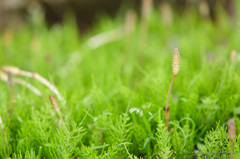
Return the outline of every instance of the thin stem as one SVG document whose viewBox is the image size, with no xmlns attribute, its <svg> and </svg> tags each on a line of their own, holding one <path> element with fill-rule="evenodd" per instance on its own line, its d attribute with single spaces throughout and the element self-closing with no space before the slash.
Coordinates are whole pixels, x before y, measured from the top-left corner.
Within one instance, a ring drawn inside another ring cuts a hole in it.
<svg viewBox="0 0 240 159">
<path fill-rule="evenodd" d="M 65 123 L 63 119 L 61 114 L 59 114 L 59 116 L 63 124 L 65 130 L 66 130 L 66 134 L 68 132 L 67 128 L 66 128 Z"/>
<path fill-rule="evenodd" d="M 174 82 L 174 78 L 175 80 L 176 75 L 174 75 L 170 84 L 167 96 L 166 105 L 165 110 L 168 110 L 169 108 L 169 100 L 172 87 L 172 86 Z"/>
<path fill-rule="evenodd" d="M 169 110 L 167 109 L 164 110 L 165 122 L 166 129 L 168 132 L 168 124 L 169 126 L 168 122 L 169 124 L 169 118 L 170 114 L 169 116 Z"/>
<path fill-rule="evenodd" d="M 130 158 L 133 159 L 132 155 L 131 155 L 127 149 L 126 145 L 124 144 L 125 149 Z"/>
<path fill-rule="evenodd" d="M 233 159 L 235 157 L 233 156 L 234 150 L 234 145 L 233 140 L 230 139 L 231 149 L 232 152 L 230 154 L 230 159 Z"/>
<path fill-rule="evenodd" d="M 12 114 L 14 106 L 14 94 L 13 87 L 10 87 L 10 104 L 11 102 L 10 114 Z"/>
<path fill-rule="evenodd" d="M 164 108 L 165 121 L 165 125 L 168 132 L 169 115 L 170 117 L 169 112 L 169 100 L 172 87 L 172 86 L 174 82 L 174 78 L 175 80 L 176 75 L 174 75 L 170 84 L 167 96 L 166 105 L 165 110 Z"/>
<path fill-rule="evenodd" d="M 9 70 L 7 74 L 8 74 L 8 80 L 7 78 L 8 82 L 8 83 L 10 90 L 10 101 L 11 107 L 9 112 L 10 114 L 11 115 L 13 111 L 14 103 L 14 96 L 13 83 L 14 85 L 13 80 L 12 74 Z"/>
</svg>

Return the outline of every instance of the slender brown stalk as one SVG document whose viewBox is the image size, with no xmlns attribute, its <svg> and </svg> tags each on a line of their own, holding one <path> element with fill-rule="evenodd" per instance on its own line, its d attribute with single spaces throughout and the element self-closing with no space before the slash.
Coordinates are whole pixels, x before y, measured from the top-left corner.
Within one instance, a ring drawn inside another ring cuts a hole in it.
<svg viewBox="0 0 240 159">
<path fill-rule="evenodd" d="M 164 110 L 165 120 L 165 125 L 168 131 L 168 125 L 170 113 L 169 115 L 169 100 L 171 91 L 174 81 L 174 80 L 176 76 L 177 75 L 174 75 L 170 84 L 168 91 L 166 103 L 166 106 Z"/>
<path fill-rule="evenodd" d="M 171 82 L 169 87 L 167 97 L 165 110 L 166 108 L 168 111 L 169 107 L 169 100 L 172 87 L 175 79 L 176 75 L 174 75 Z"/>
<path fill-rule="evenodd" d="M 14 93 L 13 86 L 14 84 L 12 74 L 9 70 L 7 73 L 8 77 L 8 84 L 10 91 L 10 102 L 11 106 L 9 111 L 10 115 L 12 114 L 14 106 Z"/>
<path fill-rule="evenodd" d="M 233 159 L 234 157 L 233 158 L 234 146 L 234 140 L 236 136 L 236 126 L 234 120 L 235 119 L 230 119 L 227 124 L 228 128 L 229 140 L 230 140 L 231 148 L 230 158 Z"/>
<path fill-rule="evenodd" d="M 63 119 L 61 114 L 59 105 L 57 101 L 54 97 L 54 95 L 53 97 L 50 93 L 49 98 L 51 103 L 54 109 L 58 114 L 61 120 L 66 131 L 67 133 L 67 127 L 66 129 L 65 123 Z"/>
<path fill-rule="evenodd" d="M 173 72 L 172 70 L 173 74 L 173 77 L 168 90 L 166 104 L 164 111 L 165 119 L 165 125 L 168 131 L 169 115 L 170 117 L 169 108 L 169 102 L 171 90 L 176 76 L 179 72 L 180 68 L 180 55 L 178 50 L 177 47 L 174 51 L 173 60 L 172 68 Z"/>
</svg>

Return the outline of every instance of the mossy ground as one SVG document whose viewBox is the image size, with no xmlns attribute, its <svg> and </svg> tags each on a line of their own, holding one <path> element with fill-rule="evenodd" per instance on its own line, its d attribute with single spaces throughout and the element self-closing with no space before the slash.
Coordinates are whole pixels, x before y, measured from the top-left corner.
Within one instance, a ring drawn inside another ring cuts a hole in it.
<svg viewBox="0 0 240 159">
<path fill-rule="evenodd" d="M 100 19 L 96 24 L 91 32 L 85 33 L 78 32 L 75 24 L 70 20 L 65 21 L 62 25 L 56 25 L 49 29 L 44 24 L 39 18 L 33 17 L 29 24 L 17 31 L 9 30 L 1 33 L 0 44 L 0 65 L 13 65 L 25 70 L 39 73 L 54 84 L 67 101 L 66 105 L 60 105 L 62 114 L 69 132 L 65 133 L 63 126 L 48 99 L 48 95 L 53 93 L 34 79 L 24 78 L 27 82 L 31 83 L 43 92 L 43 98 L 38 97 L 24 86 L 14 85 L 15 100 L 13 114 L 9 117 L 10 99 L 9 88 L 6 83 L 0 82 L 0 113 L 5 129 L 4 135 L 0 130 L 0 158 L 118 158 L 156 158 L 162 155 L 167 155 L 178 158 L 213 157 L 229 158 L 230 148 L 226 128 L 227 121 L 234 117 L 237 127 L 237 134 L 239 140 L 240 91 L 240 54 L 230 65 L 230 54 L 232 50 L 240 51 L 239 38 L 240 40 L 239 16 L 236 17 L 235 28 L 223 13 L 217 23 L 207 20 L 201 20 L 194 11 L 190 11 L 184 16 L 174 16 L 174 20 L 171 26 L 164 26 L 158 11 L 154 10 L 150 19 L 147 39 L 143 39 L 145 45 L 139 47 L 139 19 L 134 33 L 119 40 L 102 46 L 96 49 L 90 49 L 87 45 L 87 39 L 95 34 L 114 29 L 122 25 L 124 20 L 120 17 L 113 20 L 106 17 Z M 174 83 L 170 100 L 170 132 L 166 133 L 164 129 L 164 117 L 163 110 L 169 85 L 173 76 L 171 68 L 173 51 L 175 47 L 179 48 L 181 59 L 181 67 Z M 235 155 L 238 156 L 240 143 L 238 139 L 235 143 Z"/>
</svg>

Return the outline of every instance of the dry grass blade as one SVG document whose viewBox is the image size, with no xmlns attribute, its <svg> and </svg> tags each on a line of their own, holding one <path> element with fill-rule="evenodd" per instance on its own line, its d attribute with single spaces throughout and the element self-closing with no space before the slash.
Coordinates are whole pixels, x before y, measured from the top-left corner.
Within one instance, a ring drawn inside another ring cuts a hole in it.
<svg viewBox="0 0 240 159">
<path fill-rule="evenodd" d="M 1 70 L 5 72 L 12 71 L 10 72 L 14 75 L 20 75 L 25 76 L 31 78 L 33 78 L 37 80 L 47 87 L 53 92 L 55 93 L 58 98 L 62 103 L 63 106 L 65 106 L 65 102 L 66 103 L 64 99 L 60 94 L 56 87 L 53 85 L 47 80 L 43 77 L 37 73 L 30 72 L 22 70 L 19 69 L 19 68 L 12 66 L 4 66 L 0 68 L 2 69 Z"/>
<path fill-rule="evenodd" d="M 40 90 L 39 90 L 35 87 L 29 83 L 23 80 L 18 78 L 14 78 L 14 83 L 16 83 L 22 85 L 26 87 L 36 94 L 38 96 L 42 96 L 42 94 Z"/>
<path fill-rule="evenodd" d="M 167 98 L 166 102 L 166 106 L 164 110 L 165 120 L 165 126 L 167 127 L 167 131 L 168 129 L 169 116 L 169 100 L 172 87 L 176 76 L 179 72 L 180 68 L 180 56 L 178 48 L 175 48 L 173 57 L 173 61 L 171 62 L 173 62 L 172 67 L 173 77 L 168 90 Z"/>
<path fill-rule="evenodd" d="M 135 28 L 136 14 L 134 11 L 130 10 L 131 11 L 128 11 L 126 15 L 125 23 L 124 25 L 112 30 L 101 33 L 96 35 L 92 37 L 87 41 L 87 45 L 92 49 L 95 49 L 101 46 L 112 42 L 117 41 L 123 38 L 127 35 L 129 35 L 134 32 Z"/>
<path fill-rule="evenodd" d="M 35 93 L 36 95 L 41 96 L 42 96 L 42 93 L 35 87 L 29 83 L 21 79 L 17 78 L 13 78 L 13 83 L 16 83 L 22 85 L 26 87 Z M 9 83 L 8 81 L 8 77 L 4 72 L 3 74 L 0 70 L 0 80 L 2 80 L 4 82 Z"/>
<path fill-rule="evenodd" d="M 5 81 L 3 82 L 7 82 L 7 78 L 8 78 L 6 74 L 2 72 L 1 71 L 0 69 L 0 80 Z"/>
<path fill-rule="evenodd" d="M 123 30 L 121 27 L 110 31 L 109 31 L 101 33 L 92 37 L 87 41 L 87 45 L 92 49 L 95 49 L 101 46 L 109 43 L 112 42 L 119 40 L 122 38 L 123 38 L 124 34 Z"/>
<path fill-rule="evenodd" d="M 229 139 L 230 141 L 231 147 L 231 151 L 234 152 L 234 140 L 236 137 L 236 127 L 234 119 L 230 119 L 227 124 L 228 128 Z M 233 159 L 233 155 L 234 154 L 230 153 L 230 158 Z"/>
<path fill-rule="evenodd" d="M 61 114 L 59 105 L 57 101 L 54 97 L 54 95 L 53 97 L 50 93 L 49 98 L 51 103 L 54 109 L 58 114 L 64 126 L 64 127 L 66 130 L 67 131 L 64 120 L 63 119 Z"/>
</svg>

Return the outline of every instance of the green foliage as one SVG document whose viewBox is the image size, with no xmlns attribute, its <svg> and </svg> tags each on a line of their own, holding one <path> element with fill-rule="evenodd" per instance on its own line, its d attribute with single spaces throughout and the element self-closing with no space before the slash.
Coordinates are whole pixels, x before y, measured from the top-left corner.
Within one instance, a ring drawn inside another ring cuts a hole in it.
<svg viewBox="0 0 240 159">
<path fill-rule="evenodd" d="M 220 127 L 218 122 L 217 125 L 216 130 L 209 131 L 211 132 L 207 134 L 204 140 L 204 145 L 199 146 L 200 153 L 199 154 L 203 153 L 203 155 L 198 155 L 204 158 L 208 157 L 213 158 L 227 158 L 229 155 L 230 149 L 230 145 L 227 133 L 226 132 L 226 128 L 222 126 L 221 125 Z"/>
<path fill-rule="evenodd" d="M 234 158 L 238 158 L 240 154 L 240 135 L 238 135 L 234 141 L 234 149 L 233 156 Z"/>
<path fill-rule="evenodd" d="M 76 123 L 73 123 L 70 131 L 65 130 L 63 131 L 57 131 L 57 135 L 58 134 L 54 140 L 56 151 L 56 155 L 59 155 L 61 159 L 62 158 L 73 158 L 78 157 L 81 153 L 79 146 L 81 146 L 81 141 L 82 137 L 84 134 L 84 130 L 81 126 L 77 126 Z"/>
<path fill-rule="evenodd" d="M 0 113 L 4 130 L 0 127 L 0 158 L 87 158 L 99 159 L 126 158 L 208 158 L 230 158 L 230 145 L 225 125 L 229 119 L 234 117 L 236 125 L 237 136 L 234 142 L 234 157 L 238 158 L 240 151 L 240 122 L 239 118 L 240 98 L 240 59 L 239 53 L 233 63 L 229 64 L 231 50 L 240 50 L 239 40 L 240 34 L 238 22 L 234 27 L 225 16 L 220 16 L 219 24 L 214 24 L 208 20 L 201 20 L 194 12 L 188 12 L 183 18 L 174 14 L 174 20 L 170 26 L 164 26 L 162 15 L 155 9 L 150 16 L 146 39 L 139 38 L 140 19 L 138 18 L 134 32 L 118 40 L 93 49 L 88 44 L 88 40 L 97 34 L 118 28 L 124 24 L 123 19 L 103 17 L 94 23 L 93 29 L 89 32 L 83 33 L 77 31 L 77 26 L 71 18 L 61 24 L 48 28 L 42 20 L 43 15 L 37 12 L 29 18 L 30 22 L 18 30 L 8 29 L 0 33 L 0 65 L 12 65 L 24 70 L 38 73 L 52 82 L 67 101 L 67 105 L 60 105 L 62 115 L 66 124 L 67 132 L 48 100 L 48 95 L 53 92 L 35 80 L 14 75 L 32 84 L 42 92 L 43 96 L 39 97 L 23 86 L 14 83 L 14 112 L 9 116 L 10 101 L 9 86 L 0 80 Z M 158 113 L 165 105 L 167 92 L 172 75 L 172 54 L 175 46 L 180 49 L 181 62 L 180 71 L 174 82 L 169 103 L 170 113 L 169 132 L 163 123 L 163 112 Z M 144 45 L 139 47 L 139 40 L 144 40 Z"/>
<path fill-rule="evenodd" d="M 155 154 L 161 158 L 166 159 L 171 158 L 172 154 L 173 156 L 173 151 L 171 149 L 170 137 L 170 133 L 167 130 L 164 123 L 160 120 L 158 125 L 157 128 L 156 138 L 157 144 L 157 152 L 156 150 L 157 154 Z"/>
<path fill-rule="evenodd" d="M 123 158 L 127 157 L 128 154 L 129 156 L 129 153 L 127 149 L 132 143 L 128 141 L 131 141 L 132 133 L 132 125 L 131 121 L 129 124 L 130 116 L 129 118 L 128 114 L 124 114 L 120 116 L 120 117 L 116 122 L 115 126 L 112 125 L 111 130 L 110 128 L 109 132 L 108 132 L 113 140 L 114 146 L 115 144 L 118 151 L 117 157 L 123 157 Z"/>
</svg>

